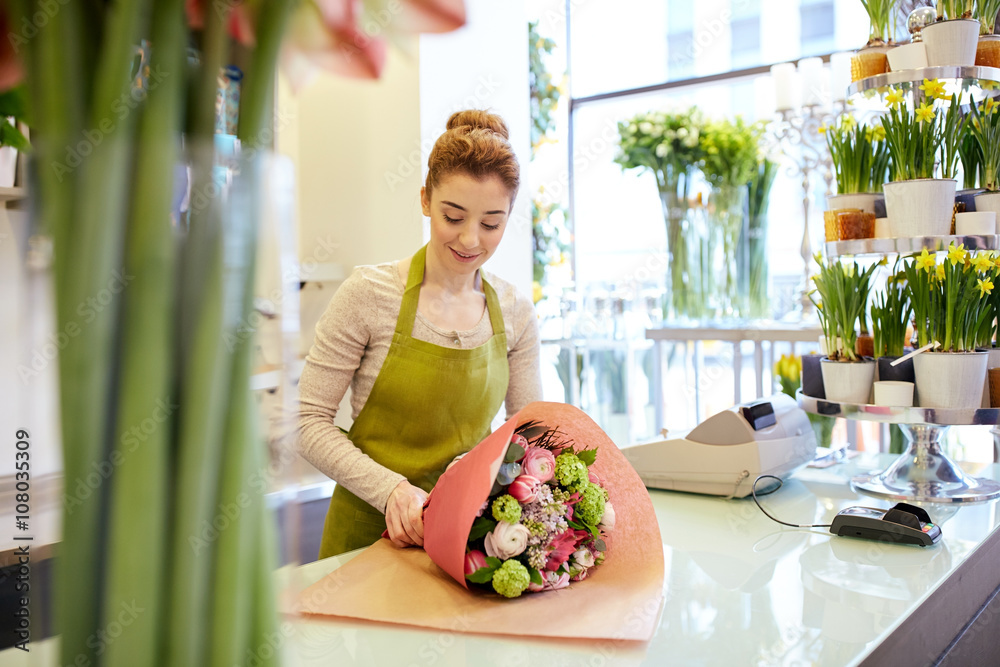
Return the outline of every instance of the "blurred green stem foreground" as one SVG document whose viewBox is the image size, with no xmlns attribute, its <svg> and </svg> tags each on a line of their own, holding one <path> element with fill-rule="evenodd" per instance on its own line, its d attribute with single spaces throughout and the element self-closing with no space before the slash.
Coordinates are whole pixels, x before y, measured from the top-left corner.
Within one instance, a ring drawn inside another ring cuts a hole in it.
<svg viewBox="0 0 1000 667">
<path fill-rule="evenodd" d="M 269 584 L 275 553 L 262 492 L 249 483 L 265 465 L 265 449 L 257 434 L 249 382 L 251 341 L 238 327 L 250 313 L 256 226 L 252 205 L 240 215 L 228 215 L 212 179 L 212 140 L 217 74 L 229 47 L 226 24 L 235 2 L 206 3 L 198 66 L 187 64 L 188 31 L 183 0 L 45 3 L 33 0 L 13 1 L 13 26 L 32 25 L 37 31 L 21 46 L 32 102 L 34 225 L 53 239 L 57 332 L 76 332 L 60 351 L 59 372 L 65 483 L 63 537 L 57 554 L 54 603 L 56 630 L 61 636 L 61 665 L 201 665 L 272 664 L 276 661 L 274 596 Z M 239 134 L 245 153 L 254 153 L 265 130 L 279 42 L 294 1 L 261 0 L 256 44 L 244 79 Z M 177 163 L 192 167 L 190 227 L 173 228 L 169 214 Z M 153 44 L 148 94 L 137 99 L 129 78 L 135 47 L 143 37 Z M 107 294 L 113 285 L 114 298 L 87 322 L 80 317 L 79 306 Z M 230 193 L 255 192 L 253 161 L 244 165 Z M 131 447 L 133 428 L 154 418 L 158 423 L 140 447 Z M 88 474 L 111 467 L 113 472 L 87 494 Z M 113 641 L 107 640 L 109 627 L 129 621 Z M 72 150 L 83 158 L 69 163 Z"/>
</svg>

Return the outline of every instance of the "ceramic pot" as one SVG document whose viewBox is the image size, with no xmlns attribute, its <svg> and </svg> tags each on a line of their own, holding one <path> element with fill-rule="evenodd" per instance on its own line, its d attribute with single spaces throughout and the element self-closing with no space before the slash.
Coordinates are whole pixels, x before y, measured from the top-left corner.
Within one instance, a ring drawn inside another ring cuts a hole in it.
<svg viewBox="0 0 1000 667">
<path fill-rule="evenodd" d="M 975 66 L 987 66 L 1000 68 L 1000 35 L 992 34 L 987 35 L 980 35 L 977 48 L 975 62 Z"/>
<path fill-rule="evenodd" d="M 884 217 L 876 218 L 874 226 L 874 238 L 891 238 L 891 232 L 888 218 Z"/>
<path fill-rule="evenodd" d="M 855 362 L 842 362 L 834 361 L 824 358 L 821 363 L 823 382 L 827 400 L 832 402 L 858 404 L 868 404 L 870 399 L 876 365 L 874 359 L 867 359 Z"/>
<path fill-rule="evenodd" d="M 902 407 L 911 407 L 913 404 L 914 388 L 914 383 L 903 381 L 875 381 L 873 386 L 874 404 L 879 406 Z"/>
<path fill-rule="evenodd" d="M 891 363 L 900 357 L 886 356 L 877 358 L 877 379 L 880 381 L 896 381 L 915 382 L 915 377 L 914 372 L 913 359 L 911 358 L 895 366 Z"/>
<path fill-rule="evenodd" d="M 980 22 L 973 19 L 952 19 L 954 20 L 939 21 L 924 27 L 921 32 L 923 43 L 925 44 L 928 67 L 952 66 L 975 66 L 979 35 Z"/>
<path fill-rule="evenodd" d="M 0 187 L 8 188 L 13 187 L 15 183 L 17 159 L 18 155 L 17 151 L 9 146 L 4 146 L 0 148 Z"/>
<path fill-rule="evenodd" d="M 972 236 L 993 235 L 997 235 L 997 217 L 995 212 L 991 211 L 974 211 L 972 212 L 963 212 L 955 214 L 955 233 L 959 236 Z"/>
<path fill-rule="evenodd" d="M 914 357 L 914 366 L 916 381 L 916 393 L 919 406 L 937 408 L 976 408 L 981 406 L 983 389 L 987 374 L 988 354 L 984 351 L 958 353 L 938 352 L 925 352 Z"/>
<path fill-rule="evenodd" d="M 858 209 L 865 212 L 876 213 L 876 201 L 880 199 L 884 199 L 884 195 L 880 193 L 847 193 L 849 194 L 829 195 L 826 198 L 826 210 L 831 211 L 839 209 Z"/>
<path fill-rule="evenodd" d="M 886 208 L 889 221 L 890 233 L 893 238 L 904 238 L 928 236 L 942 236 L 950 234 L 957 182 L 953 179 L 915 179 L 884 184 Z"/>
<path fill-rule="evenodd" d="M 801 387 L 804 395 L 825 400 L 826 396 L 823 381 L 821 366 L 822 355 L 814 354 L 804 354 L 801 358 L 802 362 L 801 377 Z"/>
<path fill-rule="evenodd" d="M 921 41 L 898 45 L 887 52 L 887 57 L 890 71 L 898 71 L 924 68 L 928 66 L 927 61 L 927 57 L 925 44 Z"/>
<path fill-rule="evenodd" d="M 1000 220 L 1000 192 L 985 192 L 975 196 L 975 211 L 980 212 L 990 211 L 995 213 L 998 220 Z"/>
</svg>

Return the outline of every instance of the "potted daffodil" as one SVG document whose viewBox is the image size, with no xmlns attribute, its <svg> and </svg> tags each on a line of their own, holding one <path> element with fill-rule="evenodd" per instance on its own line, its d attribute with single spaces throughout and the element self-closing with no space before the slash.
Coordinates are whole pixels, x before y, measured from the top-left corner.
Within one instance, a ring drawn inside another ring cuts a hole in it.
<svg viewBox="0 0 1000 667">
<path fill-rule="evenodd" d="M 1000 270 L 991 256 L 984 252 L 970 253 L 960 244 L 951 243 L 945 256 L 940 258 L 924 249 L 919 255 L 912 255 L 904 263 L 907 296 L 912 304 L 918 347 L 933 346 L 933 348 L 914 357 L 917 399 L 920 406 L 943 408 L 973 408 L 980 406 L 988 361 L 986 352 L 978 349 L 992 325 L 991 316 L 995 314 L 989 300 L 999 280 Z"/>
<path fill-rule="evenodd" d="M 870 311 L 874 342 L 874 350 L 878 365 L 878 379 L 914 382 L 914 373 L 912 359 L 893 366 L 892 362 L 904 355 L 907 328 L 912 311 L 905 288 L 905 274 L 898 269 L 898 261 L 891 275 L 887 278 L 885 288 L 873 296 Z"/>
<path fill-rule="evenodd" d="M 889 110 L 881 119 L 892 161 L 892 182 L 885 184 L 886 209 L 891 237 L 941 236 L 950 234 L 952 215 L 957 187 L 956 175 L 958 163 L 959 148 L 966 125 L 956 96 L 952 95 L 949 104 L 944 109 L 935 106 L 935 99 L 945 99 L 943 84 L 935 80 L 925 80 L 921 87 L 927 99 L 913 109 L 905 103 L 902 91 L 894 90 L 884 98 Z"/>
<path fill-rule="evenodd" d="M 981 104 L 971 104 L 971 118 L 969 124 L 969 134 L 974 138 L 980 157 L 980 184 L 986 192 L 976 195 L 975 200 L 976 211 L 992 211 L 1000 220 L 1000 104 L 993 98 L 988 97 Z"/>
<path fill-rule="evenodd" d="M 887 72 L 888 68 L 887 54 L 893 42 L 895 26 L 895 14 L 899 0 L 860 0 L 870 20 L 870 38 L 866 45 L 855 54 L 851 62 L 851 77 L 853 81 Z"/>
<path fill-rule="evenodd" d="M 882 195 L 883 184 L 889 179 L 889 153 L 885 138 L 885 129 L 880 123 L 869 125 L 856 122 L 853 116 L 845 113 L 836 124 L 819 128 L 825 137 L 837 183 L 837 194 L 827 196 L 827 210 L 857 208 L 869 213 L 875 214 L 875 203 Z"/>
<path fill-rule="evenodd" d="M 963 66 L 971 66 L 975 64 L 980 26 L 980 22 L 973 17 L 976 0 L 938 0 L 937 4 L 938 20 L 922 28 L 922 36 L 926 50 L 928 67 Z"/>
<path fill-rule="evenodd" d="M 867 307 L 872 275 L 879 264 L 875 263 L 865 269 L 855 262 L 849 264 L 834 260 L 824 260 L 818 253 L 815 258 L 820 268 L 820 273 L 812 278 L 816 288 L 809 296 L 816 307 L 827 348 L 827 357 L 821 361 L 823 382 L 827 401 L 863 404 L 868 402 L 875 371 L 875 360 L 862 357 L 856 353 L 857 327 Z"/>
</svg>

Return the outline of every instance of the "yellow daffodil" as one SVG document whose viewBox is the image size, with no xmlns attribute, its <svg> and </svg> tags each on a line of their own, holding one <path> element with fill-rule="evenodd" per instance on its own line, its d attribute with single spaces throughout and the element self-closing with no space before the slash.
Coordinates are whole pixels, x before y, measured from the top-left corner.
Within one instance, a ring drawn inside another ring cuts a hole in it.
<svg viewBox="0 0 1000 667">
<path fill-rule="evenodd" d="M 956 247 L 952 242 L 949 246 L 947 256 L 953 266 L 960 261 L 964 261 L 967 253 L 964 248 L 964 244 L 960 244 Z"/>
<path fill-rule="evenodd" d="M 855 127 L 857 123 L 856 119 L 851 115 L 845 115 L 841 117 L 841 131 L 849 131 Z"/>
<path fill-rule="evenodd" d="M 935 256 L 929 254 L 927 249 L 925 248 L 920 255 L 916 258 L 916 262 L 918 269 L 923 269 L 929 273 L 936 263 Z"/>
<path fill-rule="evenodd" d="M 997 88 L 997 83 L 989 80 L 984 80 L 979 83 L 981 90 L 992 90 Z"/>
<path fill-rule="evenodd" d="M 941 264 L 936 266 L 935 277 L 938 281 L 944 281 L 945 277 L 945 268 L 943 264 Z"/>
<path fill-rule="evenodd" d="M 993 258 L 994 265 L 998 268 L 1000 268 L 1000 255 L 998 255 Z"/>
<path fill-rule="evenodd" d="M 878 263 L 879 266 L 886 266 L 888 263 L 888 257 L 882 257 L 882 258 Z"/>
<path fill-rule="evenodd" d="M 818 132 L 821 134 L 826 134 L 828 130 L 828 126 L 824 125 L 823 125 L 818 128 Z"/>
<path fill-rule="evenodd" d="M 989 271 L 993 268 L 993 260 L 985 254 L 981 253 L 976 255 L 973 261 L 973 265 L 976 271 L 980 273 L 985 273 Z"/>
<path fill-rule="evenodd" d="M 885 99 L 886 104 L 890 106 L 895 106 L 903 104 L 904 98 L 903 93 L 899 90 L 894 90 L 888 94 Z"/>
<path fill-rule="evenodd" d="M 927 97 L 933 99 L 944 99 L 947 97 L 944 84 L 936 79 L 924 79 L 923 83 L 918 88 L 924 92 Z"/>
<path fill-rule="evenodd" d="M 980 291 L 982 297 L 988 294 L 990 294 L 994 286 L 993 282 L 988 278 L 984 279 L 979 279 L 977 282 L 977 287 Z"/>
<path fill-rule="evenodd" d="M 915 111 L 915 116 L 918 122 L 929 122 L 936 116 L 933 108 L 930 104 L 925 102 L 918 107 Z"/>
<path fill-rule="evenodd" d="M 987 97 L 980 107 L 984 114 L 996 113 L 1000 107 L 1000 103 L 999 105 L 993 97 Z"/>
</svg>

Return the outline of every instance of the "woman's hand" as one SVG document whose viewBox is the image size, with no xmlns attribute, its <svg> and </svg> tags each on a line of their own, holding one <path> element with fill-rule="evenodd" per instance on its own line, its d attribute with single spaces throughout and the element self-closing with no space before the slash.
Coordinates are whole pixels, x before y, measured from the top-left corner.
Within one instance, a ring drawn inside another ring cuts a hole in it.
<svg viewBox="0 0 1000 667">
<path fill-rule="evenodd" d="M 386 507 L 385 517 L 390 539 L 396 547 L 404 547 L 412 545 L 423 546 L 423 521 L 422 516 L 423 506 L 428 494 L 421 489 L 410 484 L 407 480 L 403 480 L 395 488 L 390 495 Z"/>
</svg>

